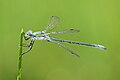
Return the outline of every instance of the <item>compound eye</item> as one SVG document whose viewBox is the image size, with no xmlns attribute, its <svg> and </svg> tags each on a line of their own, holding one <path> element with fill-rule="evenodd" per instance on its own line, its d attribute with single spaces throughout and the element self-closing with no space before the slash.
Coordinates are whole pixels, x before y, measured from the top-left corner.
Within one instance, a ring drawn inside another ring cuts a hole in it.
<svg viewBox="0 0 120 80">
<path fill-rule="evenodd" d="M 27 33 L 26 31 L 26 35 L 28 36 L 31 36 L 32 32 L 30 29 Z"/>
<path fill-rule="evenodd" d="M 26 41 L 27 40 L 30 39 L 31 35 L 32 35 L 32 31 L 30 30 L 28 31 L 27 31 L 24 37 Z"/>
<path fill-rule="evenodd" d="M 25 34 L 28 36 L 31 34 L 27 33 Z"/>
</svg>

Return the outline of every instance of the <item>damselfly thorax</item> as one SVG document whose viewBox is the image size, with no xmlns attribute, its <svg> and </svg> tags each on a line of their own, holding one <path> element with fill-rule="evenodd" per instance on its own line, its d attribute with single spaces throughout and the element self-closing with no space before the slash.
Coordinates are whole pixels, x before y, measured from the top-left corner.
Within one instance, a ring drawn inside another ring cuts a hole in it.
<svg viewBox="0 0 120 80">
<path fill-rule="evenodd" d="M 45 32 L 34 32 L 32 38 L 34 40 L 49 40 L 50 39 L 49 36 L 46 35 Z"/>
</svg>

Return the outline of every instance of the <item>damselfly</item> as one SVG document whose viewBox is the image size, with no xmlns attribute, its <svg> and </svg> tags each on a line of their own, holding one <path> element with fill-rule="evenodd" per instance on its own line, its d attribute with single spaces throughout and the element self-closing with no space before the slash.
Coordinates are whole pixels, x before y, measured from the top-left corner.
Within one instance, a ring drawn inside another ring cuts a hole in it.
<svg viewBox="0 0 120 80">
<path fill-rule="evenodd" d="M 101 50 L 106 50 L 106 48 L 104 46 L 96 44 L 91 44 L 83 42 L 79 42 L 68 40 L 63 40 L 58 38 L 54 38 L 49 36 L 51 34 L 65 34 L 79 32 L 79 30 L 73 29 L 66 30 L 55 32 L 48 32 L 48 31 L 53 29 L 58 26 L 58 25 L 60 21 L 59 17 L 55 16 L 52 16 L 49 21 L 47 26 L 45 30 L 43 31 L 32 32 L 32 30 L 27 31 L 24 36 L 25 41 L 26 40 L 30 40 L 29 39 L 31 40 L 29 44 L 25 44 L 22 46 L 30 48 L 23 53 L 22 54 L 22 55 L 28 52 L 32 49 L 33 45 L 36 40 L 45 40 L 49 42 L 52 42 L 63 48 L 73 54 L 78 57 L 80 57 L 80 56 L 68 48 L 59 43 L 60 42 L 64 42 L 68 43 L 81 45 L 88 46 L 94 48 L 103 49 Z"/>
</svg>

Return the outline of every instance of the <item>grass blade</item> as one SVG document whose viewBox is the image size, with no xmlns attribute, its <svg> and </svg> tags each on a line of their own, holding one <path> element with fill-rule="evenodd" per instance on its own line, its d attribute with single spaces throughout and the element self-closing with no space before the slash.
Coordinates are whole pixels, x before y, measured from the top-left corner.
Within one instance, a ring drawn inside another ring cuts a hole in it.
<svg viewBox="0 0 120 80">
<path fill-rule="evenodd" d="M 18 68 L 17 80 L 21 80 L 22 76 L 22 49 L 23 37 L 24 33 L 22 28 L 20 35 L 20 44 L 19 51 L 19 55 Z"/>
</svg>

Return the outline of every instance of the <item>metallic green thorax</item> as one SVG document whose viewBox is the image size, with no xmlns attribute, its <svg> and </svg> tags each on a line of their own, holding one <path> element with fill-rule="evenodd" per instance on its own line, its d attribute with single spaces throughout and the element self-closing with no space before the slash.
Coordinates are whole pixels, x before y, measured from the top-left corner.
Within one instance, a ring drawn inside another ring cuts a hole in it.
<svg viewBox="0 0 120 80">
<path fill-rule="evenodd" d="M 31 35 L 35 36 L 39 34 L 44 34 L 44 32 L 42 32 L 38 31 L 40 32 L 35 32 Z"/>
</svg>

